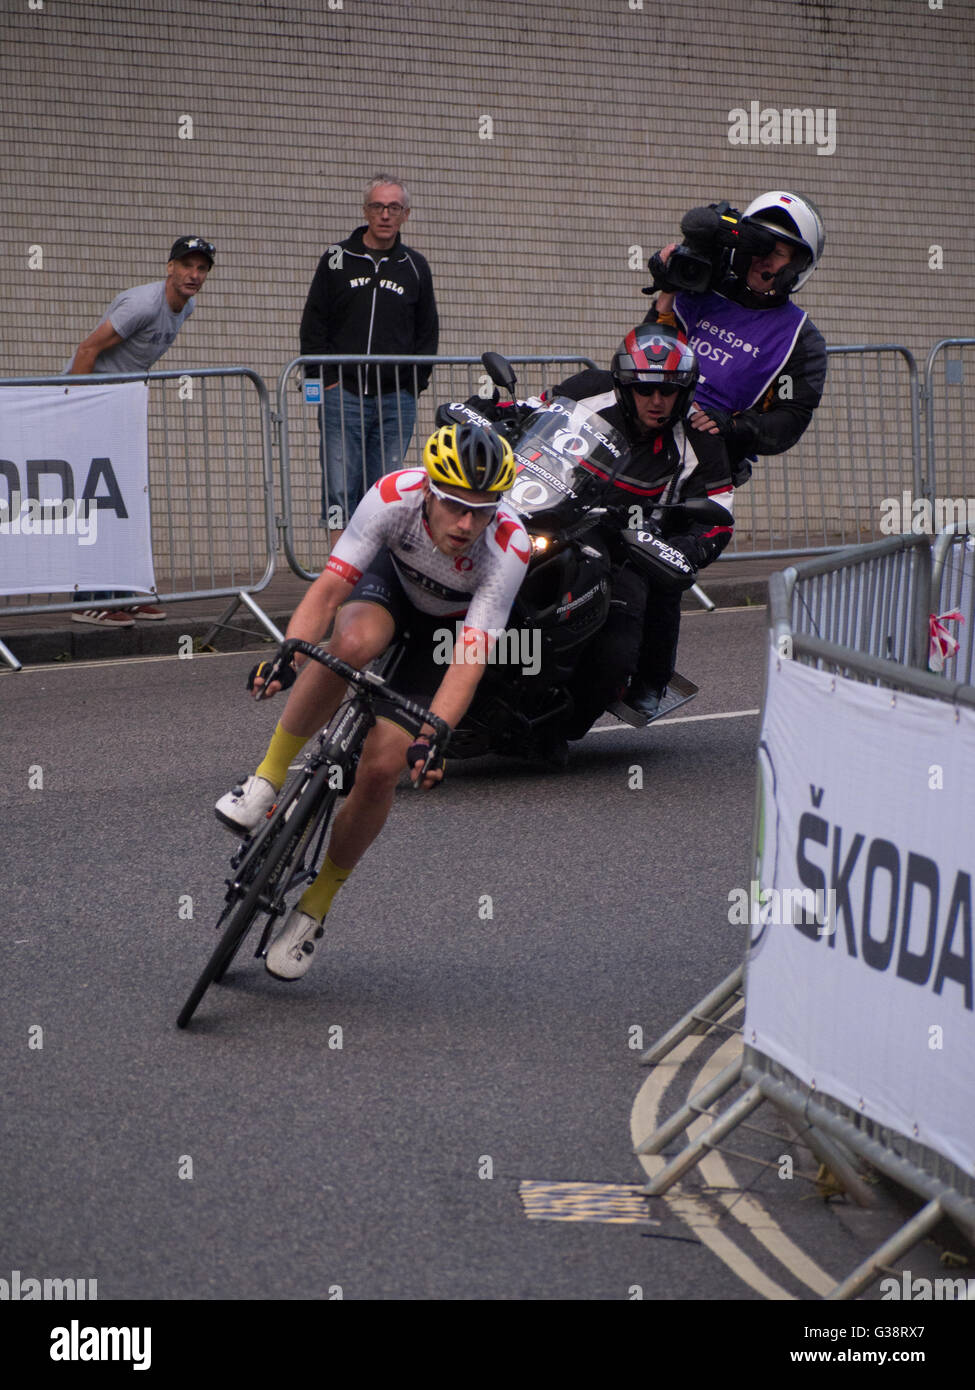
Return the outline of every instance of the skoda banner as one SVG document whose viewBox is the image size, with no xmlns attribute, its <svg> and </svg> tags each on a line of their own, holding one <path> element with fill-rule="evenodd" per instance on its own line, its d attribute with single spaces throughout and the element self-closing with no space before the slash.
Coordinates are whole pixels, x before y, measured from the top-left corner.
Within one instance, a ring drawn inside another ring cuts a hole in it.
<svg viewBox="0 0 975 1390">
<path fill-rule="evenodd" d="M 147 384 L 129 383 L 4 388 L 0 394 L 0 595 L 66 592 L 103 589 L 154 593 L 148 488 Z"/>
<path fill-rule="evenodd" d="M 772 650 L 759 755 L 761 781 L 757 861 L 750 896 L 745 1041 L 787 1068 L 804 1083 L 947 1157 L 968 1173 L 975 1174 L 975 983 L 973 973 L 975 710 L 837 677 L 777 656 Z"/>
</svg>

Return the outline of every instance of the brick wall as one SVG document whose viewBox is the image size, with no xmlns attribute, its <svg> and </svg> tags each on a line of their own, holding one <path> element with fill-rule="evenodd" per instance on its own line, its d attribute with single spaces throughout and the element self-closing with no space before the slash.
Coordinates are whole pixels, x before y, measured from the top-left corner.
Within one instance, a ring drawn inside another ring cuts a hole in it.
<svg viewBox="0 0 975 1390">
<path fill-rule="evenodd" d="M 973 0 L 946 0 L 940 12 L 923 0 L 734 0 L 642 0 L 466 0 L 292 0 L 288 3 L 90 0 L 5 0 L 0 57 L 4 78 L 4 301 L 0 313 L 0 369 L 6 374 L 58 369 L 120 288 L 161 276 L 173 235 L 198 230 L 219 245 L 219 264 L 167 366 L 245 361 L 271 378 L 297 349 L 297 324 L 318 255 L 360 221 L 362 175 L 387 166 L 403 169 L 415 196 L 407 239 L 431 259 L 442 311 L 444 351 L 579 349 L 605 358 L 624 329 L 642 316 L 644 271 L 627 267 L 632 245 L 648 253 L 674 234 L 685 208 L 725 194 L 741 205 L 768 187 L 796 187 L 819 202 L 828 228 L 828 254 L 801 299 L 832 342 L 907 340 L 919 350 L 939 337 L 972 330 L 972 213 L 975 191 L 970 125 L 975 89 Z M 728 113 L 755 100 L 764 108 L 807 107 L 836 111 L 836 152 L 820 156 L 812 145 L 732 145 Z M 927 270 L 932 244 L 944 246 L 945 270 Z M 40 245 L 44 268 L 28 270 L 28 247 Z M 192 117 L 192 139 L 180 139 L 181 116 Z"/>
<path fill-rule="evenodd" d="M 59 371 L 120 288 L 161 277 L 173 236 L 198 231 L 218 244 L 218 262 L 190 323 L 160 366 L 247 364 L 273 382 L 293 354 L 307 286 L 323 248 L 359 224 L 364 176 L 385 167 L 403 171 L 414 197 L 406 239 L 431 261 L 442 317 L 441 351 L 581 352 L 606 361 L 624 330 L 643 317 L 646 256 L 674 235 L 686 208 L 726 195 L 742 207 L 759 192 L 779 186 L 809 193 L 824 213 L 828 245 L 823 264 L 799 298 L 831 343 L 903 342 L 921 356 L 937 338 L 973 332 L 972 223 L 975 189 L 970 123 L 975 83 L 975 0 L 861 0 L 592 0 L 217 0 L 202 4 L 179 0 L 5 0 L 0 49 L 4 85 L 3 260 L 5 293 L 0 311 L 0 375 Z M 835 151 L 819 155 L 816 144 L 731 143 L 729 112 L 810 107 L 835 118 Z M 929 269 L 930 247 L 943 247 L 944 270 Z"/>
</svg>

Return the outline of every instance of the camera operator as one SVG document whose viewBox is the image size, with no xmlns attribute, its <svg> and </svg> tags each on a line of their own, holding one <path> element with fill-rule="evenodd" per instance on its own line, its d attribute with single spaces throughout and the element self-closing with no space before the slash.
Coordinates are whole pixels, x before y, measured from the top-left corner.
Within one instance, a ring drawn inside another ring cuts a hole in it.
<svg viewBox="0 0 975 1390">
<path fill-rule="evenodd" d="M 821 258 L 826 239 L 822 219 L 810 199 L 776 190 L 756 198 L 740 216 L 727 202 L 691 210 L 681 222 L 685 244 L 667 246 L 648 262 L 655 281 L 644 293 L 659 293 L 644 322 L 676 325 L 684 331 L 701 364 L 701 376 L 689 422 L 693 429 L 721 436 L 727 446 L 736 487 L 748 481 L 755 456 L 780 454 L 793 446 L 805 431 L 823 394 L 827 364 L 825 340 L 805 313 L 789 297 L 807 281 Z"/>
</svg>

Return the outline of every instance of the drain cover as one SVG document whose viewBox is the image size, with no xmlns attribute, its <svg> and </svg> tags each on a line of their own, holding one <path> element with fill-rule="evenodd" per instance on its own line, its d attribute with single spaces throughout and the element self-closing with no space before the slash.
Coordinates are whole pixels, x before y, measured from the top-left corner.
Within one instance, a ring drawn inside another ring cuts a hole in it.
<svg viewBox="0 0 975 1390">
<path fill-rule="evenodd" d="M 547 1182 L 527 1180 L 520 1183 L 519 1190 L 526 1217 L 535 1220 L 545 1220 L 657 1225 L 662 1224 L 648 1217 L 648 1201 L 639 1186 L 620 1185 L 584 1182 Z"/>
</svg>

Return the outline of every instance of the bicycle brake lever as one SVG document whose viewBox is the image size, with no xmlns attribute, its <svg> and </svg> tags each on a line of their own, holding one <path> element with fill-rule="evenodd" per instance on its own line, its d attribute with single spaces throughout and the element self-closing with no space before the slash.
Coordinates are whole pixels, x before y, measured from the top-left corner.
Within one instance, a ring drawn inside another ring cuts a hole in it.
<svg viewBox="0 0 975 1390">
<path fill-rule="evenodd" d="M 413 783 L 413 789 L 418 790 L 422 789 L 422 784 L 429 769 L 434 760 L 435 750 L 431 745 L 430 750 L 419 774 Z"/>
</svg>

